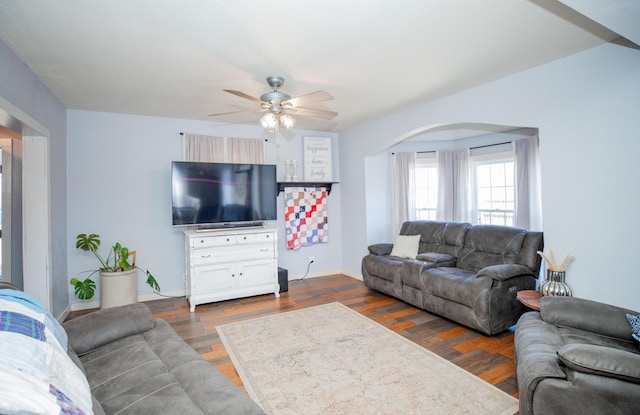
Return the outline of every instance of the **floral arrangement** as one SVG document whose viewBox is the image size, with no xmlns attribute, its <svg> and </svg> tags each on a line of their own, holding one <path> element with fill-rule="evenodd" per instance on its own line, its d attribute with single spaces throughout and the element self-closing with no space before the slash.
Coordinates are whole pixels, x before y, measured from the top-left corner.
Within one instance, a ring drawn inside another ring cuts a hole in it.
<svg viewBox="0 0 640 415">
<path fill-rule="evenodd" d="M 561 272 L 565 272 L 567 266 L 576 258 L 573 256 L 567 255 L 562 263 L 558 266 L 553 252 L 554 251 L 550 251 L 550 258 L 544 255 L 544 253 L 540 251 L 537 251 L 537 254 L 541 256 L 545 261 L 547 265 L 547 269 L 551 271 Z"/>
</svg>

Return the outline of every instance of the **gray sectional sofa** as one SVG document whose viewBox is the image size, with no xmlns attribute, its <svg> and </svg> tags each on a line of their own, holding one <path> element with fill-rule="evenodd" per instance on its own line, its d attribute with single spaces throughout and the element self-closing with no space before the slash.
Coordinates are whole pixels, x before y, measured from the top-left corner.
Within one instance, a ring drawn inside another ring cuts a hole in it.
<svg viewBox="0 0 640 415">
<path fill-rule="evenodd" d="M 61 325 L 35 298 L 12 285 L 0 282 L 0 414 L 111 414 L 130 415 L 187 414 L 245 415 L 264 414 L 263 410 L 240 388 L 236 386 L 179 337 L 166 321 L 154 318 L 146 305 L 139 303 L 105 309 L 71 319 Z"/>
<path fill-rule="evenodd" d="M 227 378 L 181 339 L 165 320 L 153 318 L 147 305 L 139 303 L 106 309 L 72 319 L 63 324 L 69 338 L 69 354 L 86 375 L 92 394 L 95 414 L 218 414 L 222 415 L 245 414 L 264 414 L 261 408 Z"/>
<path fill-rule="evenodd" d="M 371 288 L 400 299 L 419 308 L 432 312 L 489 335 L 497 334 L 514 325 L 522 314 L 527 310 L 516 298 L 516 293 L 521 290 L 534 289 L 542 260 L 536 252 L 543 249 L 543 236 L 541 232 L 534 232 L 512 227 L 489 225 L 472 225 L 467 223 L 430 221 L 408 221 L 401 226 L 400 235 L 420 235 L 418 253 L 415 258 L 402 258 L 391 255 L 393 247 L 391 243 L 374 244 L 369 247 L 369 254 L 362 259 L 362 272 L 364 283 Z"/>
<path fill-rule="evenodd" d="M 580 298 L 564 297 L 542 297 L 540 303 L 540 312 L 527 312 L 519 319 L 514 340 L 521 415 L 561 415 L 608 414 L 625 415 L 640 414 L 640 344 L 632 335 L 632 329 L 626 315 L 638 316 L 639 312 Z"/>
</svg>

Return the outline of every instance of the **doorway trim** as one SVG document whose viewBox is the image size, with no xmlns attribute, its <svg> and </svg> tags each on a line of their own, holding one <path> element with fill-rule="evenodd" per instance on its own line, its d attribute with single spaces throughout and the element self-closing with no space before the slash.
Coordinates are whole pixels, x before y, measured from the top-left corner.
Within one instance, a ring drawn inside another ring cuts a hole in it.
<svg viewBox="0 0 640 415">
<path fill-rule="evenodd" d="M 24 291 L 35 297 L 47 310 L 52 311 L 51 233 L 51 219 L 50 214 L 51 208 L 49 179 L 50 179 L 49 161 L 50 157 L 50 131 L 40 123 L 0 96 L 0 125 L 22 134 L 23 146 L 23 178 L 23 234 L 22 238 L 23 254 L 23 277 Z"/>
</svg>

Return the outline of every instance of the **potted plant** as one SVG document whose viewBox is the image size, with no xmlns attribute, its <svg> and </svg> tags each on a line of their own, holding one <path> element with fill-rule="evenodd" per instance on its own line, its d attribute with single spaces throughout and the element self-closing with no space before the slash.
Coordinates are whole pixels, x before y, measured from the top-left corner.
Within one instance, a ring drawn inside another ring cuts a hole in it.
<svg viewBox="0 0 640 415">
<path fill-rule="evenodd" d="M 148 270 L 139 268 L 135 263 L 136 251 L 131 251 L 117 242 L 112 246 L 106 259 L 99 254 L 98 249 L 101 243 L 100 236 L 96 234 L 79 234 L 76 238 L 76 248 L 92 252 L 101 264 L 98 269 L 82 271 L 69 281 L 73 285 L 75 294 L 79 299 L 92 299 L 95 293 L 96 285 L 91 278 L 95 273 L 99 273 L 101 278 L 101 308 L 105 308 L 137 302 L 137 282 L 136 278 L 138 269 L 147 276 L 146 283 L 156 291 L 160 290 L 159 284 Z M 79 280 L 78 275 L 90 273 L 83 281 Z M 131 263 L 128 257 L 133 257 Z"/>
</svg>

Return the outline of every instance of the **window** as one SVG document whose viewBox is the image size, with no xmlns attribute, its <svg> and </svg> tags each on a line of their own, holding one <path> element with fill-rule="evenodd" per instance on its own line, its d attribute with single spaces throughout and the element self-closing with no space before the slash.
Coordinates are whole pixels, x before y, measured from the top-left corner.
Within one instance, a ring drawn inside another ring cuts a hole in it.
<svg viewBox="0 0 640 415">
<path fill-rule="evenodd" d="M 436 220 L 436 215 L 438 188 L 438 181 L 437 164 L 434 158 L 417 158 L 415 166 L 415 187 L 416 209 L 416 218 L 419 220 Z"/>
<path fill-rule="evenodd" d="M 472 220 L 476 220 L 478 224 L 489 224 L 513 226 L 515 204 L 514 175 L 514 163 L 512 153 L 505 153 L 493 154 L 472 158 L 473 194 L 473 201 Z"/>
</svg>

